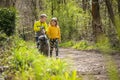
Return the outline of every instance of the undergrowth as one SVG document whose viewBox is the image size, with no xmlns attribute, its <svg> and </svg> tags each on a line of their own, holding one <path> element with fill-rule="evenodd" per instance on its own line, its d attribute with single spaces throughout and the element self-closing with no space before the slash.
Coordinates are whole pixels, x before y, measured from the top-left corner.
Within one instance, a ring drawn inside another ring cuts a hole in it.
<svg viewBox="0 0 120 80">
<path fill-rule="evenodd" d="M 106 61 L 106 66 L 107 74 L 109 78 L 109 80 L 119 80 L 120 78 L 118 70 L 118 66 L 117 68 L 115 61 L 112 59 L 113 58 L 107 55 L 105 55 Z"/>
<path fill-rule="evenodd" d="M 108 38 L 105 37 L 103 40 L 103 38 L 101 39 L 96 43 L 95 43 L 88 41 L 84 40 L 78 41 L 69 41 L 62 43 L 59 45 L 60 47 L 69 48 L 73 48 L 79 50 L 87 50 L 85 51 L 90 50 L 94 50 L 101 51 L 101 52 L 109 54 L 110 53 L 115 52 L 113 51 L 118 50 L 116 49 L 111 47 L 110 43 L 109 42 Z"/>
<path fill-rule="evenodd" d="M 76 49 L 81 50 L 87 50 L 96 49 L 93 44 L 92 46 L 88 41 L 82 40 L 80 41 L 68 41 L 60 44 L 59 46 L 61 47 L 65 47 L 69 48 L 67 47 Z"/>
<path fill-rule="evenodd" d="M 7 80 L 83 80 L 77 77 L 77 72 L 75 71 L 70 71 L 66 62 L 60 59 L 50 58 L 44 56 L 40 54 L 36 48 L 35 47 L 34 43 L 32 42 L 26 42 L 21 39 L 17 37 L 13 37 L 14 41 L 12 43 L 11 51 L 11 55 L 9 57 L 9 70 L 7 70 L 4 74 L 4 75 L 7 74 Z"/>
</svg>

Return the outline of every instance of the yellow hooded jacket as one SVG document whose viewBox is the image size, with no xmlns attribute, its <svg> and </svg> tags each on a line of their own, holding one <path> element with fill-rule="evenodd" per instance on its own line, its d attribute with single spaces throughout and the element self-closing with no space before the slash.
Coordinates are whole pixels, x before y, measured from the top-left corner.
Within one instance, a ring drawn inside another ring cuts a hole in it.
<svg viewBox="0 0 120 80">
<path fill-rule="evenodd" d="M 59 26 L 53 26 L 49 25 L 47 32 L 49 38 L 52 39 L 58 38 L 60 41 L 61 39 L 60 29 Z"/>
<path fill-rule="evenodd" d="M 43 23 L 39 21 L 36 21 L 34 24 L 34 31 L 36 32 L 40 31 L 40 27 L 44 27 L 46 32 L 47 30 L 47 23 L 45 22 Z"/>
</svg>

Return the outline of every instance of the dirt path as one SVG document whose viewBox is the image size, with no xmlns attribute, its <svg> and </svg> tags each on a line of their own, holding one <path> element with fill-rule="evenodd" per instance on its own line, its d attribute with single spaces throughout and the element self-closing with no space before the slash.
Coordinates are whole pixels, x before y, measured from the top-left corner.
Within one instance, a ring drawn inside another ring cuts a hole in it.
<svg viewBox="0 0 120 80">
<path fill-rule="evenodd" d="M 80 51 L 72 49 L 65 49 L 61 48 L 59 53 L 59 57 L 66 60 L 71 66 L 70 65 L 71 69 L 76 69 L 80 76 L 81 75 L 83 76 L 83 80 L 108 80 L 107 74 L 106 73 L 105 64 L 105 60 L 103 54 L 97 53 L 99 52 L 91 51 L 90 52 L 88 51 L 89 52 L 84 51 Z M 118 62 L 119 69 L 120 71 L 120 63 L 119 65 L 120 59 L 120 55 L 119 57 L 117 56 L 115 57 L 117 64 Z"/>
<path fill-rule="evenodd" d="M 107 76 L 106 71 L 105 63 L 106 61 L 104 56 L 103 55 L 103 54 L 93 51 L 80 51 L 73 49 L 68 49 L 60 48 L 59 57 L 62 59 L 66 60 L 71 66 L 70 65 L 71 70 L 75 70 L 76 69 L 78 73 L 78 74 L 83 76 L 83 80 L 109 80 Z M 120 55 L 114 55 L 112 56 L 114 60 L 115 60 L 117 65 L 119 69 L 120 72 Z M 1 75 L 0 76 L 0 80 L 4 80 Z"/>
</svg>

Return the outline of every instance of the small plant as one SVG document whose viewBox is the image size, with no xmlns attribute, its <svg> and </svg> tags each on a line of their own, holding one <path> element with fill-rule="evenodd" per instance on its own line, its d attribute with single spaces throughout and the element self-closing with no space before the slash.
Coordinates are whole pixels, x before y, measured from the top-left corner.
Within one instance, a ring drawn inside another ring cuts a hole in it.
<svg viewBox="0 0 120 80">
<path fill-rule="evenodd" d="M 60 44 L 60 47 L 68 47 L 80 50 L 98 50 L 104 53 L 107 53 L 108 54 L 112 52 L 116 51 L 116 49 L 112 48 L 110 43 L 108 37 L 103 36 L 105 37 L 100 37 L 99 41 L 98 41 L 95 43 L 84 40 L 78 41 L 70 41 Z"/>
<path fill-rule="evenodd" d="M 95 47 L 89 44 L 87 41 L 82 40 L 78 42 L 72 41 L 70 41 L 60 44 L 60 47 L 71 47 L 75 49 L 82 50 L 88 50 L 95 49 Z"/>
<path fill-rule="evenodd" d="M 11 36 L 15 31 L 15 21 L 16 17 L 15 13 L 16 15 L 15 9 L 11 8 L 0 8 L 0 33 L 1 31 L 4 32 L 7 36 Z"/>
<path fill-rule="evenodd" d="M 71 47 L 75 44 L 74 43 L 73 41 L 67 41 L 69 42 L 65 42 L 59 45 L 61 47 Z"/>
<path fill-rule="evenodd" d="M 108 38 L 104 36 L 101 36 L 99 40 L 96 44 L 95 46 L 97 50 L 99 50 L 104 53 L 109 53 L 113 51 L 112 47 L 111 46 Z"/>
<path fill-rule="evenodd" d="M 27 43 L 21 39 L 17 37 L 13 38 L 15 39 L 13 43 L 12 54 L 10 61 L 10 71 L 7 72 L 8 76 L 9 74 L 11 75 L 12 73 L 12 76 L 13 80 L 82 80 L 77 78 L 77 72 L 75 71 L 70 72 L 67 66 L 68 66 L 66 62 L 60 59 L 49 58 L 44 56 L 40 54 L 36 48 L 32 48 L 35 46 L 32 42 Z"/>
<path fill-rule="evenodd" d="M 89 50 L 94 49 L 94 46 L 88 45 L 90 44 L 86 41 L 83 40 L 79 42 L 76 42 L 76 44 L 74 44 L 73 48 L 80 50 Z"/>
<path fill-rule="evenodd" d="M 114 61 L 110 56 L 106 55 L 106 61 L 107 59 L 106 63 L 107 75 L 108 73 L 109 80 L 119 80 L 120 78 L 118 70 L 116 65 Z"/>
</svg>

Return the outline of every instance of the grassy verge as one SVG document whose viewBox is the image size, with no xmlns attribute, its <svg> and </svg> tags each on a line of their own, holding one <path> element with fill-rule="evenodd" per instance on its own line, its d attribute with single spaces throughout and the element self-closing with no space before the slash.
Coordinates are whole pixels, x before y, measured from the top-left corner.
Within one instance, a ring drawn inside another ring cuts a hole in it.
<svg viewBox="0 0 120 80">
<path fill-rule="evenodd" d="M 5 80 L 81 80 L 81 79 L 77 77 L 77 72 L 75 71 L 69 71 L 68 66 L 66 62 L 60 59 L 48 58 L 40 54 L 36 48 L 33 46 L 35 46 L 33 42 L 26 42 L 21 39 L 14 37 L 12 44 L 10 56 L 6 58 L 8 58 L 9 67 L 9 71 L 8 69 L 4 74 L 7 74 L 7 79 Z"/>
<path fill-rule="evenodd" d="M 67 47 L 76 49 L 81 50 L 89 50 L 96 49 L 96 47 L 87 41 L 83 40 L 79 41 L 68 41 L 60 44 L 59 46 L 62 47 L 67 48 L 69 48 Z"/>
<path fill-rule="evenodd" d="M 106 61 L 106 67 L 107 73 L 109 80 L 119 80 L 120 78 L 119 74 L 118 69 L 115 62 L 112 58 L 113 57 L 108 56 L 110 55 L 105 55 Z"/>
<path fill-rule="evenodd" d="M 59 45 L 60 47 L 69 48 L 73 48 L 79 50 L 87 50 L 85 51 L 90 50 L 96 50 L 100 51 L 104 53 L 111 53 L 117 50 L 115 50 L 115 49 L 111 47 L 109 42 L 108 38 L 103 39 L 100 40 L 96 43 L 90 42 L 85 40 L 77 41 L 69 41 L 62 43 Z"/>
</svg>

